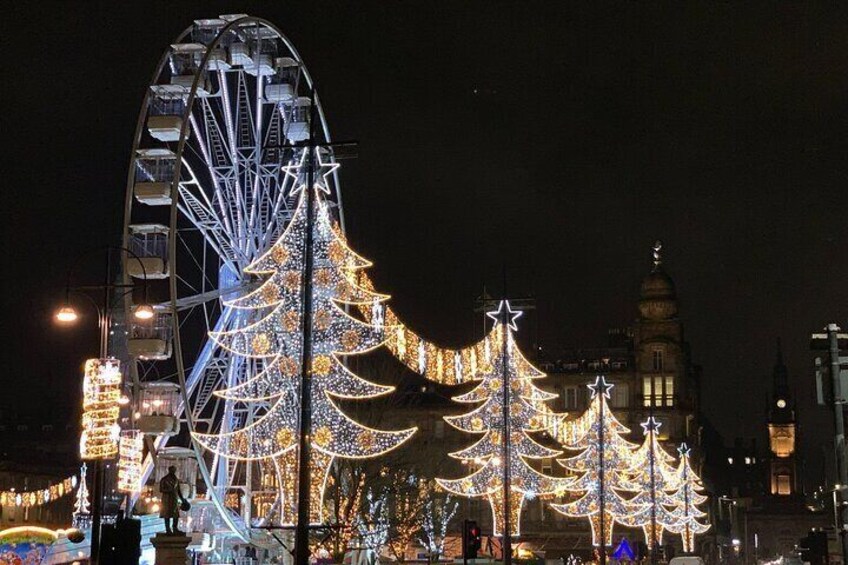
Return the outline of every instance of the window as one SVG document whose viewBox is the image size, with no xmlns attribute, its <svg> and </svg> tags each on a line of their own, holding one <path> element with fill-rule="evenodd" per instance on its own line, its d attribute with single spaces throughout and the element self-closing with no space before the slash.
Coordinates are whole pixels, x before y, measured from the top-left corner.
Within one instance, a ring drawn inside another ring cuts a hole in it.
<svg viewBox="0 0 848 565">
<path fill-rule="evenodd" d="M 543 458 L 541 467 L 544 474 L 546 474 L 550 475 L 552 472 L 552 458 Z"/>
<path fill-rule="evenodd" d="M 570 386 L 564 388 L 563 393 L 563 397 L 565 405 L 564 408 L 567 410 L 572 409 L 572 410 L 577 408 L 577 398 L 578 394 L 577 387 Z"/>
<path fill-rule="evenodd" d="M 670 376 L 666 376 L 664 383 L 664 395 L 665 405 L 670 407 L 674 405 L 674 377 Z"/>
<path fill-rule="evenodd" d="M 653 371 L 658 372 L 662 372 L 664 367 L 663 350 L 661 349 L 654 349 L 652 352 L 652 363 Z"/>
<path fill-rule="evenodd" d="M 778 474 L 776 477 L 776 494 L 781 495 L 791 495 L 791 490 L 790 475 L 786 474 Z"/>
<path fill-rule="evenodd" d="M 627 408 L 629 405 L 629 385 L 622 383 L 618 383 L 612 390 L 611 406 L 615 408 Z"/>
<path fill-rule="evenodd" d="M 733 465 L 734 460 L 733 457 L 729 457 L 727 458 L 728 464 Z"/>
<path fill-rule="evenodd" d="M 674 376 L 653 376 L 655 377 L 647 376 L 643 378 L 643 388 L 642 392 L 643 400 L 643 405 L 646 407 L 652 406 L 657 407 L 665 406 L 670 407 L 674 406 Z"/>
</svg>

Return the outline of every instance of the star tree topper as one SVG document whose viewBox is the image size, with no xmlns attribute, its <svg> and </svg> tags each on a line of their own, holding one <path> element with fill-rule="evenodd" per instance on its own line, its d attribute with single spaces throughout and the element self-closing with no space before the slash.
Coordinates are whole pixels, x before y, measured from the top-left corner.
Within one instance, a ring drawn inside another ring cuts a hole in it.
<svg viewBox="0 0 848 565">
<path fill-rule="evenodd" d="M 330 194 L 328 178 L 340 165 L 334 162 L 324 162 L 322 152 L 319 148 L 315 147 L 312 152 L 316 155 L 315 171 L 313 177 L 313 187 L 320 190 L 326 194 Z M 295 196 L 299 194 L 306 185 L 307 169 L 303 168 L 307 165 L 306 160 L 310 152 L 307 148 L 302 151 L 300 161 L 296 164 L 283 165 L 282 169 L 285 175 L 293 179 L 293 186 L 290 192 L 290 196 Z"/>
<path fill-rule="evenodd" d="M 487 312 L 486 315 L 492 319 L 497 323 L 503 323 L 509 327 L 513 331 L 517 331 L 517 327 L 516 320 L 524 314 L 520 311 L 512 310 L 508 300 L 501 300 L 498 306 L 497 310 Z"/>
<path fill-rule="evenodd" d="M 643 434 L 647 435 L 651 433 L 657 433 L 662 424 L 662 423 L 657 421 L 652 415 L 644 423 L 640 423 L 640 425 L 643 429 Z"/>
<path fill-rule="evenodd" d="M 592 391 L 591 396 L 592 400 L 596 397 L 599 392 L 603 394 L 604 398 L 609 399 L 610 397 L 609 391 L 615 386 L 612 384 L 608 384 L 603 376 L 597 376 L 595 382 L 592 384 L 588 384 L 587 387 Z"/>
</svg>

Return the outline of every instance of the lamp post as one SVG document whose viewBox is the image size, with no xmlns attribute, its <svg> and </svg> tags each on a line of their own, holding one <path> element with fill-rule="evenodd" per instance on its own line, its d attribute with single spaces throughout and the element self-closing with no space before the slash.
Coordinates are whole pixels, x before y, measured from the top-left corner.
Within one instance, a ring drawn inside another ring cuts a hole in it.
<svg viewBox="0 0 848 565">
<path fill-rule="evenodd" d="M 144 281 L 144 301 L 135 308 L 134 313 L 135 319 L 148 320 L 154 316 L 153 308 L 148 304 L 147 277 L 143 261 L 132 251 L 123 247 L 110 245 L 101 247 L 79 256 L 68 270 L 65 288 L 65 297 L 63 305 L 56 311 L 55 318 L 58 323 L 66 325 L 75 323 L 79 317 L 77 312 L 70 303 L 71 292 L 84 296 L 94 307 L 97 313 L 98 327 L 100 331 L 99 342 L 99 354 L 101 359 L 108 358 L 108 346 L 114 290 L 124 289 L 118 297 L 123 297 L 135 288 L 135 284 L 113 284 L 110 279 L 112 268 L 112 251 L 119 251 L 127 253 L 141 265 Z M 100 533 L 102 517 L 103 477 L 103 457 L 94 457 L 93 462 L 93 470 L 92 477 L 93 487 L 90 564 L 98 565 L 100 550 Z M 71 286 L 71 276 L 81 260 L 97 250 L 105 252 L 105 267 L 103 283 L 99 285 Z M 102 302 L 98 302 L 91 294 L 101 293 Z"/>
<path fill-rule="evenodd" d="M 841 328 L 835 323 L 829 323 L 824 329 L 826 333 L 815 333 L 811 335 L 811 349 L 828 351 L 829 361 L 829 372 L 831 381 L 834 430 L 834 455 L 836 466 L 836 478 L 839 489 L 834 489 L 834 508 L 839 508 L 838 502 L 843 490 L 848 483 L 848 455 L 846 451 L 844 413 L 845 396 L 847 391 L 842 390 L 841 376 L 843 359 L 840 355 L 840 350 L 848 339 L 848 334 L 841 332 Z M 836 528 L 840 541 L 843 563 L 848 563 L 848 532 L 844 529 L 847 521 L 846 512 L 840 508 L 834 512 L 837 524 Z"/>
</svg>

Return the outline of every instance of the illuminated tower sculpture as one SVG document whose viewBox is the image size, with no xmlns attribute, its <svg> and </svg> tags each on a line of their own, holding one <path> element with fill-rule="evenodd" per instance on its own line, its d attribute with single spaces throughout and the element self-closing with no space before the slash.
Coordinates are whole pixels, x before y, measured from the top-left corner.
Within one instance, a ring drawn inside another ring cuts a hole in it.
<svg viewBox="0 0 848 565">
<path fill-rule="evenodd" d="M 343 235 L 330 213 L 328 202 L 321 197 L 326 185 L 321 182 L 338 165 L 319 163 L 323 172 L 314 185 L 314 222 L 308 222 L 304 184 L 299 184 L 298 204 L 288 227 L 269 250 L 246 268 L 245 272 L 265 277 L 258 289 L 225 303 L 241 313 L 243 322 L 233 330 L 209 333 L 214 342 L 242 357 L 252 370 L 252 377 L 237 385 L 214 393 L 239 403 L 257 403 L 265 408 L 257 418 L 238 429 L 219 434 L 193 434 L 203 447 L 226 458 L 273 462 L 278 472 L 281 506 L 279 522 L 293 524 L 297 513 L 297 480 L 301 368 L 303 356 L 303 324 L 306 242 L 311 240 L 311 301 L 312 307 L 310 393 L 311 404 L 310 465 L 310 522 L 319 523 L 326 475 L 334 458 L 370 458 L 386 452 L 406 441 L 416 430 L 382 431 L 369 428 L 347 417 L 336 404 L 336 399 L 366 399 L 389 393 L 394 387 L 378 385 L 361 378 L 346 368 L 340 357 L 368 352 L 384 343 L 384 328 L 378 323 L 366 322 L 345 312 L 345 307 L 379 303 L 389 297 L 363 289 L 355 283 L 355 272 L 371 264 L 348 247 Z M 285 172 L 302 183 L 301 164 L 284 167 Z M 307 238 L 308 225 L 312 225 L 311 238 Z"/>
<path fill-rule="evenodd" d="M 497 322 L 483 342 L 478 360 L 480 368 L 477 378 L 481 379 L 474 389 L 453 399 L 459 402 L 481 404 L 464 415 L 444 417 L 448 423 L 461 431 L 481 436 L 473 445 L 449 455 L 477 467 L 469 476 L 458 479 L 437 479 L 438 484 L 447 491 L 463 496 L 486 498 L 491 505 L 495 536 L 501 536 L 507 530 L 512 537 L 520 534 L 520 513 L 525 500 L 565 491 L 572 479 L 550 477 L 534 470 L 527 460 L 554 457 L 561 452 L 543 446 L 532 439 L 528 433 L 546 430 L 545 423 L 552 413 L 543 403 L 556 395 L 541 391 L 532 381 L 545 375 L 533 366 L 519 351 L 512 332 L 516 329 L 515 320 L 521 314 L 511 310 L 507 301 L 501 301 L 498 310 L 487 314 Z"/>
<path fill-rule="evenodd" d="M 773 371 L 773 389 L 768 411 L 768 424 L 770 459 L 769 471 L 770 475 L 770 494 L 780 496 L 787 496 L 796 494 L 796 449 L 797 427 L 794 406 L 791 401 L 788 383 L 788 371 L 783 359 L 780 341 L 778 339 L 777 350 L 777 359 Z"/>
</svg>

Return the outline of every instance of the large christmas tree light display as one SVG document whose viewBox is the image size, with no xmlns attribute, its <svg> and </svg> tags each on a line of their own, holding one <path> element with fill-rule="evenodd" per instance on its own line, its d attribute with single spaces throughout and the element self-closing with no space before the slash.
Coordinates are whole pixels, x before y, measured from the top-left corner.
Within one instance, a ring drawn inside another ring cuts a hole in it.
<svg viewBox="0 0 848 565">
<path fill-rule="evenodd" d="M 681 535 L 684 553 L 692 553 L 695 548 L 695 535 L 707 532 L 710 526 L 698 521 L 707 515 L 697 507 L 707 501 L 707 496 L 700 493 L 704 488 L 699 477 L 692 468 L 690 462 L 690 449 L 684 442 L 678 450 L 680 459 L 675 475 L 678 483 L 678 488 L 670 497 L 673 506 L 671 523 L 665 526 L 669 532 Z"/>
<path fill-rule="evenodd" d="M 592 400 L 588 409 L 578 420 L 571 424 L 563 446 L 569 449 L 582 449 L 578 455 L 558 460 L 561 465 L 578 476 L 568 488 L 583 493 L 578 499 L 567 503 L 550 505 L 557 511 L 569 517 L 588 517 L 590 522 L 593 545 L 612 545 L 613 521 L 644 515 L 647 507 L 645 503 L 631 501 L 621 494 L 633 488 L 628 482 L 627 471 L 633 467 L 633 454 L 636 446 L 623 438 L 630 430 L 615 418 L 608 405 L 609 391 L 613 386 L 600 375 L 593 384 L 587 385 L 592 392 Z"/>
<path fill-rule="evenodd" d="M 663 531 L 666 526 L 675 524 L 676 520 L 669 509 L 674 504 L 669 493 L 677 489 L 679 485 L 673 458 L 659 444 L 657 433 L 661 424 L 652 416 L 645 422 L 640 424 L 644 432 L 644 442 L 631 456 L 631 467 L 624 482 L 626 489 L 638 493 L 627 502 L 641 506 L 645 506 L 645 510 L 630 515 L 617 517 L 616 521 L 626 527 L 642 527 L 645 537 L 645 543 L 650 548 L 655 548 L 662 544 Z"/>
<path fill-rule="evenodd" d="M 481 344 L 479 357 L 475 352 L 480 369 L 476 377 L 481 381 L 470 392 L 454 397 L 457 402 L 482 404 L 464 415 L 444 417 L 446 421 L 460 431 L 483 436 L 471 446 L 449 455 L 479 467 L 468 476 L 458 479 L 437 479 L 438 484 L 447 491 L 463 496 L 487 498 L 491 506 L 495 535 L 500 536 L 506 531 L 515 536 L 520 535 L 520 511 L 525 500 L 566 491 L 571 479 L 551 477 L 534 470 L 526 460 L 558 456 L 561 452 L 546 447 L 531 439 L 529 432 L 544 431 L 546 418 L 551 412 L 544 403 L 556 396 L 537 389 L 532 380 L 545 376 L 521 354 L 514 339 L 515 319 L 521 314 L 511 310 L 507 301 L 501 301 L 498 311 L 487 314 L 497 322 Z"/>
<path fill-rule="evenodd" d="M 349 248 L 322 195 L 326 190 L 326 178 L 337 165 L 322 163 L 320 150 L 317 165 L 322 171 L 313 185 L 314 218 L 308 222 L 306 191 L 302 182 L 306 150 L 300 163 L 283 169 L 298 181 L 298 203 L 292 219 L 274 246 L 243 270 L 267 278 L 255 291 L 224 303 L 240 313 L 241 325 L 230 331 L 210 332 L 210 337 L 220 346 L 244 358 L 246 366 L 255 368 L 255 374 L 243 383 L 215 393 L 234 402 L 266 407 L 260 417 L 238 429 L 218 434 L 194 433 L 194 438 L 205 448 L 225 458 L 245 460 L 274 460 L 280 475 L 281 523 L 291 525 L 295 521 L 300 405 L 301 368 L 303 357 L 305 284 L 311 283 L 311 351 L 310 392 L 311 405 L 310 464 L 311 472 L 310 521 L 319 522 L 326 473 L 334 458 L 365 458 L 377 456 L 399 446 L 415 432 L 415 428 L 399 431 L 380 431 L 357 423 L 342 412 L 333 399 L 364 399 L 386 394 L 395 388 L 367 382 L 347 369 L 338 357 L 365 353 L 383 344 L 385 327 L 355 318 L 344 311 L 344 306 L 376 305 L 389 298 L 356 285 L 355 272 L 372 264 Z M 305 281 L 306 241 L 311 240 L 311 281 Z M 311 238 L 306 238 L 311 224 Z"/>
</svg>

